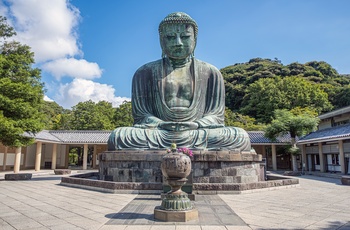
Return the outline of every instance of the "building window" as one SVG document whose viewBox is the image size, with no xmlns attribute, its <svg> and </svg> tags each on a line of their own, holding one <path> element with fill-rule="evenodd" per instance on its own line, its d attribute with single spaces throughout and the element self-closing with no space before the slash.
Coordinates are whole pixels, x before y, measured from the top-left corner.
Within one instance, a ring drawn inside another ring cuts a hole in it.
<svg viewBox="0 0 350 230">
<path fill-rule="evenodd" d="M 335 165 L 339 165 L 339 155 L 337 154 L 331 154 L 332 156 L 332 164 Z"/>
<path fill-rule="evenodd" d="M 320 165 L 320 160 L 319 155 L 315 155 L 315 165 Z"/>
<path fill-rule="evenodd" d="M 335 122 L 334 121 L 333 126 L 338 126 L 342 125 L 347 124 L 350 122 L 349 120 L 350 119 L 346 120 Z"/>
</svg>

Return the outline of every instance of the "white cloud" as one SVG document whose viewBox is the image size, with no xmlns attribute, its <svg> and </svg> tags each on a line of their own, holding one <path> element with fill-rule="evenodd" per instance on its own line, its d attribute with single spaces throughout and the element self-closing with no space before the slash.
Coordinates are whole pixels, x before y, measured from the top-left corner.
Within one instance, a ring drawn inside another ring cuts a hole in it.
<svg viewBox="0 0 350 230">
<path fill-rule="evenodd" d="M 35 58 L 37 62 L 77 55 L 82 55 L 82 51 L 79 49 L 76 30 L 80 17 L 80 13 L 78 9 L 71 5 L 68 1 L 64 0 L 9 0 L 10 6 L 9 12 L 14 20 L 12 22 L 17 32 L 17 38 L 20 42 L 30 45 L 35 54 Z"/>
<path fill-rule="evenodd" d="M 86 60 L 82 59 L 78 60 L 73 58 L 65 58 L 63 59 L 58 59 L 44 64 L 40 67 L 45 71 L 51 73 L 55 78 L 59 80 L 61 77 L 65 76 L 69 76 L 75 78 L 82 78 L 89 79 L 98 78 L 101 76 L 102 72 L 97 63 L 87 62 Z"/>
<path fill-rule="evenodd" d="M 123 101 L 130 101 L 130 98 L 122 97 L 115 97 L 114 93 L 115 89 L 110 85 L 97 83 L 90 80 L 80 79 L 75 79 L 71 82 L 60 86 L 58 94 L 54 97 L 56 102 L 65 108 L 70 108 L 80 102 L 83 102 L 89 100 L 96 102 L 104 100 L 105 101 L 111 102 L 114 107 L 116 107 L 123 103 Z"/>
<path fill-rule="evenodd" d="M 46 95 L 45 94 L 43 100 L 45 101 L 52 102 L 55 100 L 53 100 Z"/>
</svg>

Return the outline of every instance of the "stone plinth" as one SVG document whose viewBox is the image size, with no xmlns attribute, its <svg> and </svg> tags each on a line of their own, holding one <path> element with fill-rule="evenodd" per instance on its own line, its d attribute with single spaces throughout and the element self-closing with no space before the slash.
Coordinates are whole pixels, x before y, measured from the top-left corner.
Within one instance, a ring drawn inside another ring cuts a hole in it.
<svg viewBox="0 0 350 230">
<path fill-rule="evenodd" d="M 154 210 L 154 215 L 155 219 L 168 222 L 185 222 L 198 219 L 198 211 L 197 209 L 193 209 L 184 211 L 169 211 L 163 210 L 158 207 L 157 206 Z"/>
<path fill-rule="evenodd" d="M 211 184 L 235 184 L 256 183 L 260 181 L 261 175 L 260 164 L 262 160 L 262 156 L 254 153 L 240 153 L 236 151 L 193 151 L 192 171 L 189 177 L 188 177 L 190 184 L 201 184 L 201 188 Z M 121 150 L 117 151 L 109 151 L 99 154 L 99 176 L 100 180 L 119 182 L 148 183 L 165 183 L 162 175 L 161 168 L 162 157 L 166 154 L 164 150 L 154 151 Z"/>
<path fill-rule="evenodd" d="M 5 180 L 31 180 L 32 176 L 32 173 L 13 173 L 9 174 L 5 174 Z"/>
<path fill-rule="evenodd" d="M 71 170 L 69 169 L 55 169 L 54 171 L 55 175 L 64 175 L 71 174 Z"/>
<path fill-rule="evenodd" d="M 341 179 L 341 183 L 344 185 L 350 185 L 350 176 L 342 176 Z"/>
</svg>

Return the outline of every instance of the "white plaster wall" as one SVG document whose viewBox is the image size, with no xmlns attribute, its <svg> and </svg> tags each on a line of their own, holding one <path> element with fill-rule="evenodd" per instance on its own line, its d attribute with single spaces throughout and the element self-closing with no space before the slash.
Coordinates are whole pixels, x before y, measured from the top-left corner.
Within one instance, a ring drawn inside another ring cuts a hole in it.
<svg viewBox="0 0 350 230">
<path fill-rule="evenodd" d="M 331 126 L 331 121 L 330 120 L 328 121 L 321 121 L 318 126 L 319 131 L 320 130 L 328 128 L 332 127 Z"/>
<path fill-rule="evenodd" d="M 14 165 L 15 157 L 15 153 L 8 152 L 7 154 L 6 165 L 8 166 L 12 166 Z M 0 153 L 0 166 L 2 166 L 4 162 L 3 161 L 4 153 Z M 21 163 L 19 164 L 23 165 L 24 161 L 24 155 L 22 152 L 21 157 Z"/>
</svg>

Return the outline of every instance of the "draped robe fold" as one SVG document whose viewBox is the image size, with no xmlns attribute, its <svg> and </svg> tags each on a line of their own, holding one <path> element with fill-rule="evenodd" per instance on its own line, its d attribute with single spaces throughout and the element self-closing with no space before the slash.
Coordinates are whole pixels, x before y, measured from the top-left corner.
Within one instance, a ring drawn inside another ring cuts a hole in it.
<svg viewBox="0 0 350 230">
<path fill-rule="evenodd" d="M 251 151 L 251 146 L 249 137 L 246 131 L 240 128 L 232 127 L 224 127 L 225 92 L 224 87 L 224 82 L 221 74 L 218 69 L 207 63 L 193 59 L 191 65 L 191 72 L 194 84 L 193 97 L 191 104 L 188 108 L 180 107 L 169 108 L 165 102 L 163 90 L 164 88 L 164 79 L 172 69 L 168 59 L 162 59 L 146 64 L 137 70 L 133 78 L 132 87 L 132 109 L 134 120 L 134 127 L 120 127 L 114 130 L 111 134 L 108 141 L 108 150 L 125 149 L 164 149 L 169 148 L 172 143 L 176 143 L 180 147 L 187 147 L 193 149 L 205 149 L 209 150 L 218 149 L 234 149 L 240 151 Z M 178 131 L 170 131 L 162 129 L 158 126 L 162 121 L 181 122 L 195 122 L 199 124 L 199 128 L 194 130 Z"/>
</svg>

